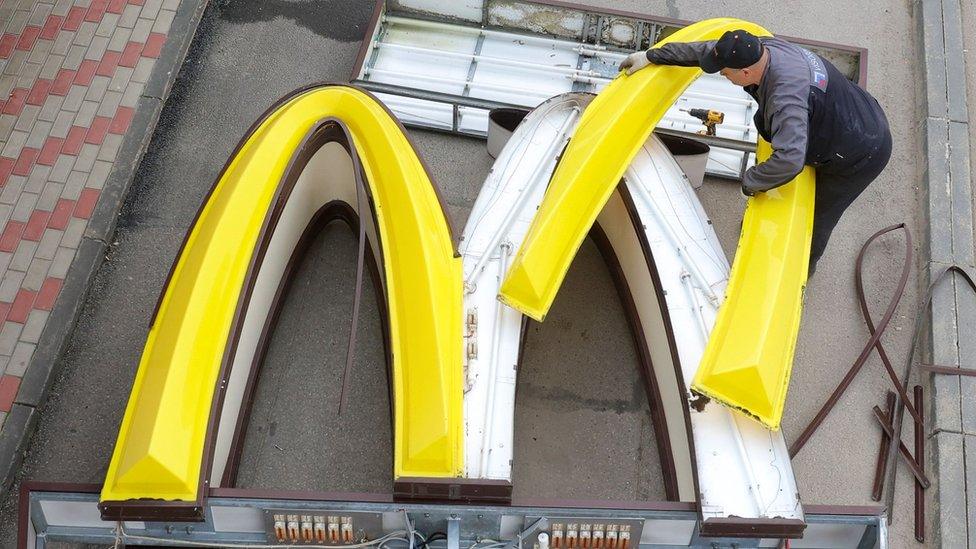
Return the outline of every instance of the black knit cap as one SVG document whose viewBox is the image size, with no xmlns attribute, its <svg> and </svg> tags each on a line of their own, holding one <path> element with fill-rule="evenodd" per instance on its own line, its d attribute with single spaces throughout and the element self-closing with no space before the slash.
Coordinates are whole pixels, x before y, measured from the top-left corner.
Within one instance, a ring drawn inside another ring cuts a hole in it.
<svg viewBox="0 0 976 549">
<path fill-rule="evenodd" d="M 763 52 L 763 46 L 760 40 L 754 35 L 744 30 L 739 29 L 725 32 L 717 42 L 714 48 L 706 53 L 700 60 L 700 66 L 705 73 L 715 73 L 724 68 L 742 69 L 751 66 L 760 60 Z"/>
</svg>

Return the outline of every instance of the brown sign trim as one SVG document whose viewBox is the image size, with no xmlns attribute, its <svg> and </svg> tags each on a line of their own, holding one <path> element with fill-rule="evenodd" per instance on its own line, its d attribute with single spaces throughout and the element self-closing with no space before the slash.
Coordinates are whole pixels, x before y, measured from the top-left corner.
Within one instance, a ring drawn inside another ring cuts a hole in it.
<svg viewBox="0 0 976 549">
<path fill-rule="evenodd" d="M 592 227 L 589 234 L 608 268 L 619 298 L 623 306 L 640 366 L 638 370 L 644 386 L 656 440 L 666 497 L 670 501 L 679 501 L 679 493 L 677 471 L 661 394 L 654 371 L 654 366 L 638 309 L 618 258 L 605 232 L 597 221 Z M 632 225 L 637 233 L 636 227 Z"/>
</svg>

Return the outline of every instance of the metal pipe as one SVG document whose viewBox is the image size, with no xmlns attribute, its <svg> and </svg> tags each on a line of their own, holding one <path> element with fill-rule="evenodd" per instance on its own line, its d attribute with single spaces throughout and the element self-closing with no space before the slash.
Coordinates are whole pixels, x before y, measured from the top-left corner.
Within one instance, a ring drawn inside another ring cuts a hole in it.
<svg viewBox="0 0 976 549">
<path fill-rule="evenodd" d="M 917 480 L 914 485 L 915 520 L 914 525 L 914 532 L 916 540 L 921 543 L 925 543 L 925 502 L 924 487 Z M 923 417 L 923 425 L 915 425 L 914 434 L 914 445 L 915 457 L 921 470 L 924 472 L 925 468 L 925 442 L 924 415 Z M 923 409 L 923 390 L 920 385 L 916 385 L 913 390 L 914 394 L 914 404 L 920 415 L 924 414 Z"/>
<path fill-rule="evenodd" d="M 520 67 L 537 70 L 594 77 L 601 77 L 600 73 L 594 71 L 534 63 L 471 53 L 455 52 L 445 50 L 393 43 L 379 43 L 379 47 L 390 49 L 396 49 L 459 59 L 472 60 L 482 63 L 504 66 Z M 603 80 L 610 81 L 605 77 Z"/>
<path fill-rule="evenodd" d="M 707 93 L 690 91 L 686 91 L 681 95 L 684 97 L 734 104 L 744 106 L 749 106 L 753 104 L 753 100 L 744 98 L 739 98 Z"/>
<path fill-rule="evenodd" d="M 510 226 L 520 211 L 522 203 L 530 193 L 529 189 L 535 186 L 537 180 L 549 164 L 549 159 L 555 157 L 555 151 L 562 147 L 567 138 L 569 127 L 575 122 L 580 110 L 578 106 L 574 106 L 558 131 L 555 139 L 549 144 L 543 157 L 545 161 L 537 163 L 531 175 L 525 188 L 513 207 L 508 210 L 498 230 L 494 233 L 491 241 L 465 281 L 464 286 L 470 294 L 476 286 L 472 282 L 478 277 L 493 249 L 498 246 L 501 239 L 507 232 Z"/>
<path fill-rule="evenodd" d="M 655 133 L 691 139 L 698 141 L 717 148 L 722 148 L 749 153 L 754 153 L 756 149 L 755 142 L 741 141 L 722 137 L 702 135 L 691 135 L 686 131 L 680 131 L 675 129 L 660 127 L 654 129 Z"/>
<path fill-rule="evenodd" d="M 533 95 L 549 98 L 549 93 L 531 89 L 481 82 L 469 82 L 465 80 L 451 79 L 392 70 L 369 67 L 363 70 L 365 75 L 374 74 L 384 74 L 414 80 L 418 79 L 433 82 L 451 85 L 477 87 L 512 93 L 516 93 Z"/>
<path fill-rule="evenodd" d="M 936 374 L 964 376 L 976 376 L 976 369 L 968 369 L 959 367 L 928 364 L 920 364 L 918 369 Z"/>
<path fill-rule="evenodd" d="M 878 347 L 881 354 L 880 339 L 887 327 L 904 293 L 912 263 L 912 240 L 910 231 L 903 222 L 878 231 L 867 240 L 859 252 L 856 262 L 855 273 L 857 285 L 856 289 L 865 319 L 868 324 L 871 337 L 847 373 L 831 394 L 810 423 L 790 447 L 790 458 L 794 457 L 812 436 L 836 404 L 865 363 L 872 350 Z M 867 249 L 880 236 L 901 228 L 905 233 L 905 256 L 901 276 L 895 292 L 881 320 L 876 327 L 870 319 L 865 302 L 862 275 L 863 260 Z M 889 478 L 891 478 L 893 465 L 891 465 L 893 449 L 889 449 L 887 460 Z M 900 415 L 895 414 L 895 431 L 900 433 Z M 904 387 L 899 384 L 897 379 L 892 379 L 900 393 L 904 392 Z M 900 408 L 896 401 L 896 409 Z"/>
<path fill-rule="evenodd" d="M 883 483 L 886 465 L 885 458 L 887 454 L 890 442 L 890 438 L 884 430 L 881 431 L 881 438 L 876 465 L 875 475 L 872 488 L 872 501 L 880 501 L 882 496 Z M 886 404 L 888 417 L 892 417 L 894 413 L 896 396 L 894 392 L 888 391 Z"/>
<path fill-rule="evenodd" d="M 923 487 L 927 488 L 930 486 L 930 482 L 919 464 L 908 449 L 903 442 L 899 440 L 898 451 L 914 476 L 917 482 L 921 483 Z M 883 411 L 878 406 L 874 406 L 872 409 L 876 420 L 881 426 L 884 431 L 891 438 L 893 431 L 891 424 L 892 418 L 885 415 Z M 894 463 L 890 466 L 894 467 Z"/>
</svg>

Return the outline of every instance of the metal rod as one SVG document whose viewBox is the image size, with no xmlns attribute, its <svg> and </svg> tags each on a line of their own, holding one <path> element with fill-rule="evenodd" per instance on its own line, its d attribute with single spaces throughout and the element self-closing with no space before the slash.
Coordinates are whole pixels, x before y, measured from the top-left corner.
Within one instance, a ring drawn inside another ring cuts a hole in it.
<svg viewBox="0 0 976 549">
<path fill-rule="evenodd" d="M 901 277 L 894 295 L 887 308 L 883 317 L 876 327 L 869 321 L 871 337 L 847 373 L 807 427 L 790 447 L 790 458 L 794 457 L 812 436 L 836 404 L 865 363 L 872 350 L 876 347 L 880 348 L 879 343 L 881 336 L 886 329 L 904 293 L 912 263 L 912 240 L 910 232 L 904 222 L 881 230 L 870 237 L 862 247 L 857 258 L 855 272 L 857 280 L 857 290 L 859 299 L 863 302 L 864 293 L 861 276 L 864 256 L 867 249 L 880 236 L 898 229 L 905 230 L 905 257 Z M 899 393 L 903 392 L 904 388 L 899 386 Z M 865 313 L 866 318 L 870 316 Z"/>
<path fill-rule="evenodd" d="M 909 352 L 905 362 L 902 379 L 907 380 L 911 372 L 917 350 L 922 339 L 922 328 L 927 324 L 926 319 L 931 310 L 935 289 L 943 279 L 949 278 L 953 274 L 958 274 L 968 286 L 972 292 L 976 293 L 976 283 L 966 270 L 957 265 L 951 265 L 944 268 L 932 281 L 926 293 L 926 297 L 921 307 L 916 310 L 915 326 Z M 892 446 L 886 459 L 888 466 L 886 483 L 888 487 L 885 503 L 888 513 L 888 524 L 893 520 L 894 498 L 896 482 L 895 467 L 891 465 L 895 460 L 895 450 Z M 896 401 L 896 410 L 893 425 L 894 438 L 900 440 L 903 426 L 903 412 L 906 402 L 900 398 Z"/>
<path fill-rule="evenodd" d="M 922 469 L 920 468 L 919 464 L 902 441 L 899 441 L 898 451 L 919 483 L 920 483 L 926 488 L 930 487 L 930 482 Z M 878 406 L 874 406 L 872 410 L 877 421 L 890 438 L 893 431 L 891 424 L 891 418 L 884 413 Z"/>
<path fill-rule="evenodd" d="M 880 501 L 882 496 L 883 482 L 885 474 L 885 458 L 887 454 L 890 442 L 890 438 L 886 431 L 882 430 L 876 467 L 871 496 L 873 501 Z M 895 393 L 889 390 L 887 394 L 887 416 L 892 417 L 895 409 L 896 397 Z"/>
<path fill-rule="evenodd" d="M 485 82 L 468 82 L 464 80 L 444 78 L 427 75 L 384 69 L 378 69 L 370 67 L 363 70 L 365 75 L 374 74 L 384 74 L 392 76 L 417 80 L 424 80 L 432 82 L 458 86 L 462 87 L 466 85 L 473 88 L 482 88 L 511 93 L 516 93 L 532 95 L 543 97 L 549 97 L 549 93 L 531 89 L 498 84 L 493 84 Z"/>
<path fill-rule="evenodd" d="M 976 376 L 976 369 L 969 369 L 951 366 L 947 366 L 928 364 L 920 364 L 919 367 L 920 370 L 938 374 L 965 376 Z"/>
<path fill-rule="evenodd" d="M 916 480 L 914 487 L 914 493 L 915 513 L 914 532 L 916 540 L 921 543 L 925 543 L 925 502 L 924 487 Z M 914 444 L 915 456 L 920 468 L 924 473 L 925 467 L 925 432 L 924 425 L 916 425 L 914 431 Z M 914 403 L 917 410 L 923 415 L 923 389 L 919 384 L 914 387 Z"/>
<path fill-rule="evenodd" d="M 695 140 L 711 146 L 749 153 L 754 153 L 756 149 L 755 142 L 735 140 L 727 138 L 715 136 L 698 135 L 689 135 L 689 132 L 667 128 L 657 127 L 654 131 L 659 134 L 680 137 Z"/>
</svg>

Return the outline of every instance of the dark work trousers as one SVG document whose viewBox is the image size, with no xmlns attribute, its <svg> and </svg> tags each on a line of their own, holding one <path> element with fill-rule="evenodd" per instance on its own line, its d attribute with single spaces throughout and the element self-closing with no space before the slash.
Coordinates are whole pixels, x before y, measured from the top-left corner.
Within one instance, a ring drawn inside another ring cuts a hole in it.
<svg viewBox="0 0 976 549">
<path fill-rule="evenodd" d="M 889 161 L 892 145 L 890 132 L 886 131 L 884 137 L 862 158 L 848 165 L 838 165 L 832 162 L 816 169 L 815 205 L 809 274 L 813 274 L 817 263 L 825 249 L 831 234 L 844 212 L 867 187 L 883 170 Z"/>
</svg>

